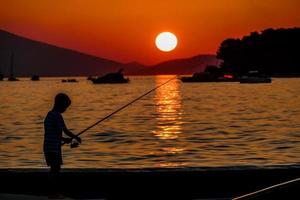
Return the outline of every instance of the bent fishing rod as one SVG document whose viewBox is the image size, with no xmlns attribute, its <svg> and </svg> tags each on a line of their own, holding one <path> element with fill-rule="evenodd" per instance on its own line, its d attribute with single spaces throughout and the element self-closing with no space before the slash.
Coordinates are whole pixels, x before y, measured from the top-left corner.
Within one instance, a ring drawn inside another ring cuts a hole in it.
<svg viewBox="0 0 300 200">
<path fill-rule="evenodd" d="M 81 135 L 87 131 L 100 123 L 105 120 L 109 118 L 115 114 L 121 111 L 130 105 L 142 98 L 146 96 L 152 92 L 165 85 L 171 81 L 178 78 L 176 77 L 178 76 L 174 76 L 174 77 L 159 85 L 152 89 L 140 96 L 128 103 L 121 107 L 105 117 L 96 122 L 83 130 L 77 134 L 76 135 L 77 137 Z M 71 141 L 71 148 L 74 148 L 78 146 L 80 144 L 76 143 L 72 143 Z M 64 142 L 63 144 L 65 144 Z"/>
</svg>

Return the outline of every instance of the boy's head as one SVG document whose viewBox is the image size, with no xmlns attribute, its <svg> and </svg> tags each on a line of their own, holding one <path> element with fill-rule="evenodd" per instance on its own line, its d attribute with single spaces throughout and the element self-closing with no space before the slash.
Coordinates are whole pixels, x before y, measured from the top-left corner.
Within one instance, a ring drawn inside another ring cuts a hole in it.
<svg viewBox="0 0 300 200">
<path fill-rule="evenodd" d="M 59 112 L 62 113 L 71 105 L 71 101 L 69 97 L 65 94 L 64 93 L 60 93 L 58 94 L 57 94 L 55 98 L 54 109 Z"/>
</svg>

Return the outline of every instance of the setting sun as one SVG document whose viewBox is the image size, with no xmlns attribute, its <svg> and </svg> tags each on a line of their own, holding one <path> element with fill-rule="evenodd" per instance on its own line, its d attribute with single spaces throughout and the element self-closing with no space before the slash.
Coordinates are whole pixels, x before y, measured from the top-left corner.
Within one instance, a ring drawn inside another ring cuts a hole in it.
<svg viewBox="0 0 300 200">
<path fill-rule="evenodd" d="M 167 52 L 171 51 L 175 49 L 177 45 L 177 39 L 175 35 L 173 33 L 169 32 L 161 32 L 156 38 L 155 43 L 158 49 L 162 51 Z"/>
</svg>

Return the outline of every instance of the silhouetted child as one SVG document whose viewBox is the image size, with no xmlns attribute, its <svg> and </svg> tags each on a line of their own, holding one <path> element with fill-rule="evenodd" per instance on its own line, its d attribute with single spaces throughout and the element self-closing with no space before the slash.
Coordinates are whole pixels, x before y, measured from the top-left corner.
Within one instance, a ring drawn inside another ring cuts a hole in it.
<svg viewBox="0 0 300 200">
<path fill-rule="evenodd" d="M 49 167 L 50 165 L 50 172 L 56 174 L 60 171 L 62 163 L 63 165 L 61 146 L 65 143 L 70 143 L 74 139 L 81 143 L 81 139 L 70 131 L 66 126 L 64 122 L 63 118 L 61 114 L 71 105 L 71 100 L 67 95 L 63 93 L 58 93 L 55 98 L 55 102 L 53 108 L 48 113 L 44 121 L 44 153 L 46 162 Z M 61 135 L 63 131 L 64 133 L 71 138 L 65 138 Z"/>
</svg>

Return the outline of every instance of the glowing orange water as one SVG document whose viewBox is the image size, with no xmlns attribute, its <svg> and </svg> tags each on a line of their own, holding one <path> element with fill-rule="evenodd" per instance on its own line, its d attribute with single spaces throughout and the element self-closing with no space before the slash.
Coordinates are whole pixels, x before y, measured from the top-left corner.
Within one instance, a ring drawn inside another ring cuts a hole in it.
<svg viewBox="0 0 300 200">
<path fill-rule="evenodd" d="M 291 164 L 300 162 L 300 79 L 274 79 L 272 84 L 244 85 L 237 83 L 182 83 L 178 80 L 173 81 L 94 128 L 82 135 L 83 143 L 80 148 L 74 149 L 65 146 L 63 150 L 65 167 L 169 167 L 254 165 Z M 64 115 L 66 124 L 76 133 L 148 90 L 169 79 L 170 75 L 157 77 L 131 77 L 130 84 L 112 85 L 94 85 L 82 78 L 79 83 L 61 83 L 60 79 L 50 78 L 44 78 L 39 83 L 26 80 L 14 83 L 5 81 L 0 83 L 0 167 L 45 167 L 42 151 L 43 133 L 43 119 L 47 112 L 51 108 L 54 95 L 59 92 L 67 92 L 73 100 L 70 108 Z"/>
</svg>

